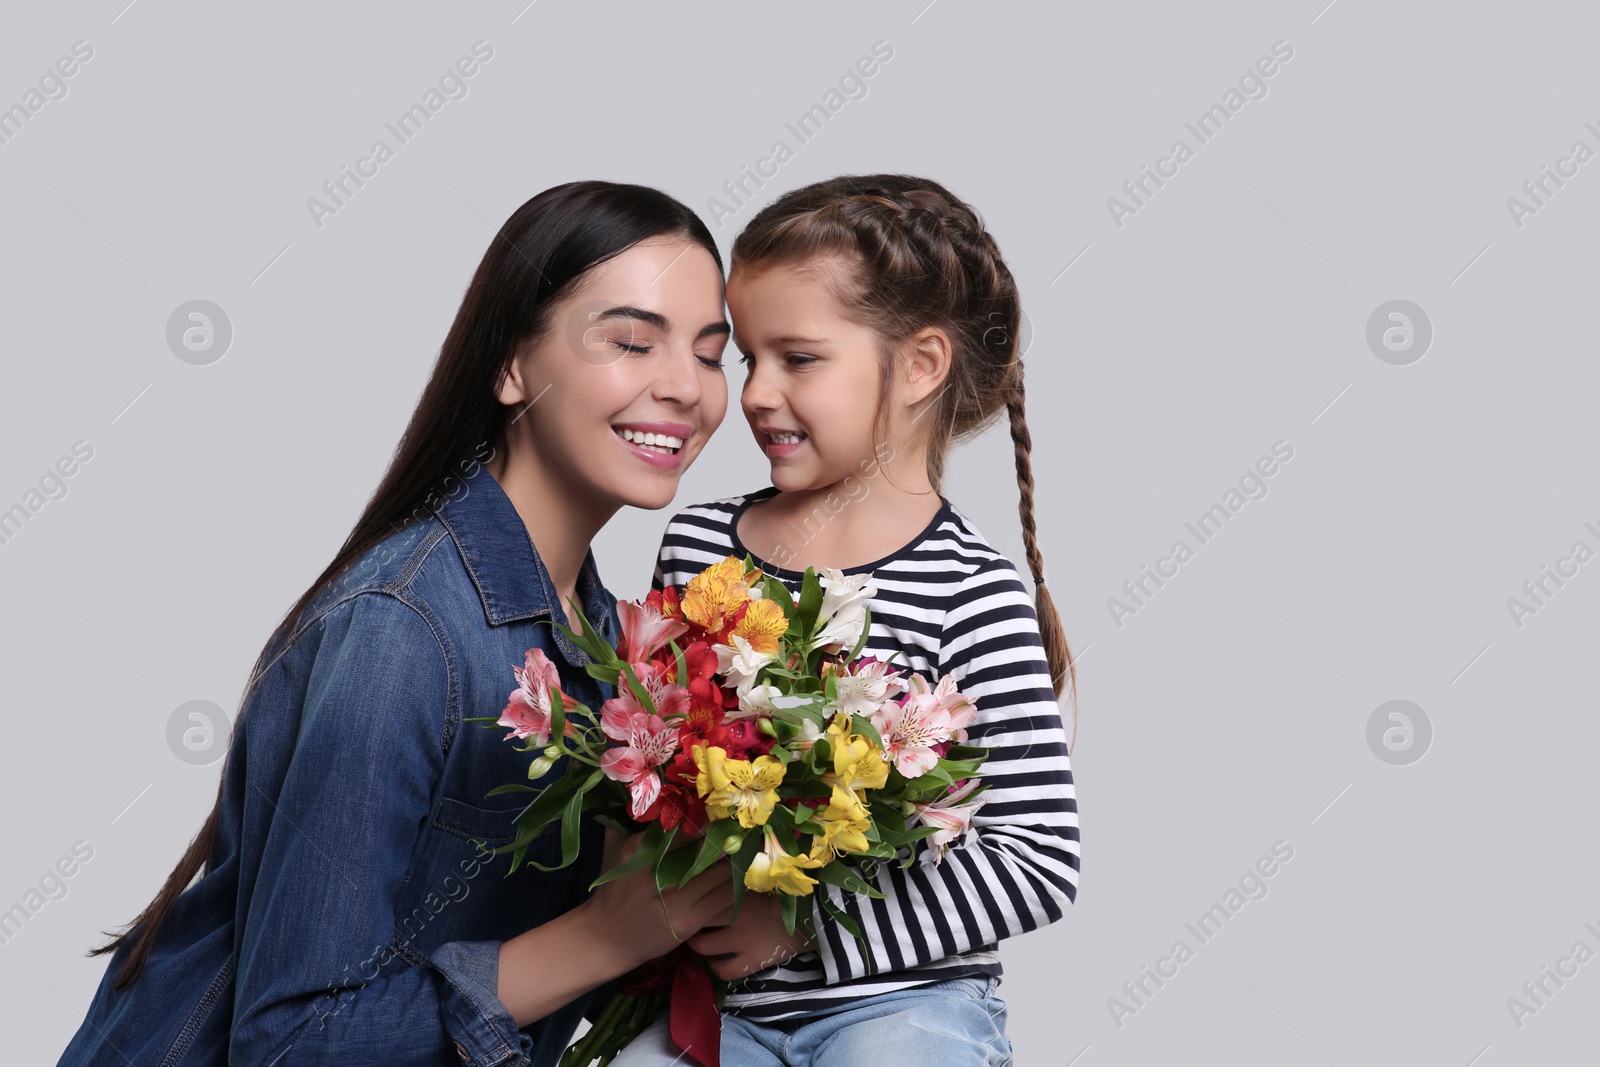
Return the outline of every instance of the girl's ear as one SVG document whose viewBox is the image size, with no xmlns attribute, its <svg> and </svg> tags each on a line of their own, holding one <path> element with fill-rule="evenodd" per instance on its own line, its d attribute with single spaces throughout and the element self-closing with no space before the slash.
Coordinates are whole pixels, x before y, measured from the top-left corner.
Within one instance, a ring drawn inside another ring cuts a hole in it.
<svg viewBox="0 0 1600 1067">
<path fill-rule="evenodd" d="M 953 355 L 950 339 L 943 329 L 929 326 L 915 333 L 905 343 L 905 398 L 908 404 L 914 405 L 940 392 L 949 375 Z"/>
</svg>

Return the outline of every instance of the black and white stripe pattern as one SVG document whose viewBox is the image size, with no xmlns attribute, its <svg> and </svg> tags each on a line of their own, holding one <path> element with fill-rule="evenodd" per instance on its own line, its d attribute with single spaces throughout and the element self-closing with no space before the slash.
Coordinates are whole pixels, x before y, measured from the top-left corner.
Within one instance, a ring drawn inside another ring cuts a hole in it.
<svg viewBox="0 0 1600 1067">
<path fill-rule="evenodd" d="M 934 681 L 948 673 L 979 708 L 968 740 L 992 750 L 982 770 L 988 796 L 965 840 L 947 854 L 941 866 L 882 864 L 873 881 L 886 895 L 880 900 L 819 884 L 859 925 L 871 949 L 875 971 L 871 975 L 856 939 L 833 921 L 813 898 L 819 948 L 732 984 L 723 1009 L 750 1018 L 777 1019 L 880 993 L 957 977 L 1002 973 L 996 942 L 1058 920 L 1075 897 L 1079 862 L 1079 831 L 1074 788 L 1060 712 L 1053 690 L 1030 594 L 1010 560 L 992 548 L 966 517 L 945 499 L 939 513 L 913 542 L 887 558 L 845 573 L 872 572 L 877 589 L 865 654 L 894 661 Z M 677 514 L 666 528 L 652 587 L 682 586 L 709 564 L 748 553 L 734 530 L 745 505 L 777 493 L 772 486 L 758 492 L 690 507 Z M 801 574 L 767 565 L 750 552 L 764 571 L 798 592 Z"/>
</svg>

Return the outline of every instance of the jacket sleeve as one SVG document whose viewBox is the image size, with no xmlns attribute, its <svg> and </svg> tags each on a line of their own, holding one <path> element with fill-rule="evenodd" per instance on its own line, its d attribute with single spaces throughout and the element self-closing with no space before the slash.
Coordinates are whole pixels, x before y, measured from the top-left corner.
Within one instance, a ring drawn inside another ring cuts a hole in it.
<svg viewBox="0 0 1600 1067">
<path fill-rule="evenodd" d="M 250 778 L 247 803 L 272 807 L 257 883 L 242 914 L 230 1063 L 247 1067 L 341 1065 L 527 1065 L 533 1045 L 497 997 L 499 941 L 450 942 L 425 955 L 401 937 L 395 925 L 404 881 L 443 772 L 443 725 L 459 690 L 439 636 L 423 615 L 396 596 L 362 592 L 327 613 L 316 654 L 309 660 L 297 739 L 277 796 Z"/>
<path fill-rule="evenodd" d="M 964 840 L 951 849 L 938 867 L 927 866 L 921 856 L 904 870 L 895 862 L 882 862 L 871 880 L 886 896 L 880 900 L 828 885 L 818 887 L 858 923 L 873 955 L 871 972 L 854 936 L 833 920 L 816 900 L 812 908 L 827 984 L 925 963 L 992 944 L 1058 920 L 1075 897 L 1079 859 L 1079 833 L 1076 802 L 1065 737 L 1031 598 L 1010 561 L 999 557 L 962 581 L 944 620 L 939 666 L 978 707 L 978 719 L 968 730 L 968 742 L 991 750 L 979 774 L 989 788 Z"/>
</svg>

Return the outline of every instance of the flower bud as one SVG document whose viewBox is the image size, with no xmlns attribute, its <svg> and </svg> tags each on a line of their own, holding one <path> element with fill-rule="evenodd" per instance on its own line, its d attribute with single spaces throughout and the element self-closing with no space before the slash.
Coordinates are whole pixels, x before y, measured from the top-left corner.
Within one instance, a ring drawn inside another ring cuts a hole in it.
<svg viewBox="0 0 1600 1067">
<path fill-rule="evenodd" d="M 758 730 L 762 733 L 775 738 L 777 735 L 770 719 L 766 717 L 757 717 L 757 724 Z"/>
<path fill-rule="evenodd" d="M 552 762 L 559 757 L 562 753 L 561 747 L 557 744 L 552 743 L 544 749 L 544 756 L 549 758 Z"/>
<path fill-rule="evenodd" d="M 528 779 L 538 779 L 548 772 L 555 763 L 555 759 L 548 756 L 541 756 L 530 763 L 528 774 Z"/>
</svg>

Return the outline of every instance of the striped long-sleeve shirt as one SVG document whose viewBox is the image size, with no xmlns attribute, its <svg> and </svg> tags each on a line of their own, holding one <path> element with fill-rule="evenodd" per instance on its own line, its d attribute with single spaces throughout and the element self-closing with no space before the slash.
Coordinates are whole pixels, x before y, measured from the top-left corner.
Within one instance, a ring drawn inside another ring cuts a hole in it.
<svg viewBox="0 0 1600 1067">
<path fill-rule="evenodd" d="M 1057 920 L 1075 897 L 1079 865 L 1079 826 L 1067 744 L 1029 592 L 1012 564 L 943 496 L 941 509 L 924 530 L 901 550 L 870 564 L 842 569 L 846 575 L 870 572 L 877 588 L 864 655 L 889 659 L 933 681 L 948 674 L 979 709 L 967 741 L 991 751 L 979 774 L 988 787 L 971 829 L 937 866 L 881 862 L 871 880 L 885 895 L 881 900 L 821 883 L 811 900 L 818 948 L 732 983 L 723 1010 L 759 1020 L 782 1018 L 885 992 L 958 977 L 1001 973 L 997 942 Z M 797 593 L 802 574 L 767 564 L 740 542 L 736 526 L 747 505 L 778 493 L 772 488 L 689 507 L 668 522 L 652 586 L 684 586 L 697 572 L 726 557 L 751 555 L 758 567 Z M 826 914 L 816 895 L 824 892 L 858 923 L 872 954 L 872 973 L 855 937 Z"/>
</svg>

